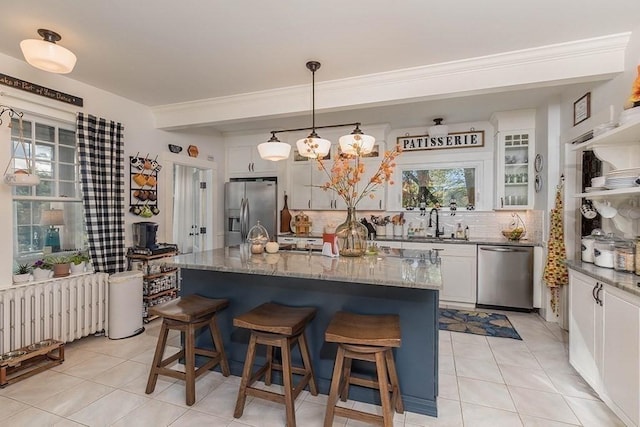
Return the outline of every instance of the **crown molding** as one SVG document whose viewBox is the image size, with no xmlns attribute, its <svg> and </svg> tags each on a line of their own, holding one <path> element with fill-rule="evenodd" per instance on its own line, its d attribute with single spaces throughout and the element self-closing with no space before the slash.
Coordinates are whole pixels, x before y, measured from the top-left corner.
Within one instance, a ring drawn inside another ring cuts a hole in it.
<svg viewBox="0 0 640 427">
<path fill-rule="evenodd" d="M 627 32 L 588 39 L 574 41 L 485 56 L 316 83 L 316 111 L 327 111 L 425 100 L 526 88 L 600 80 L 624 71 L 625 53 L 631 34 Z M 310 101 L 309 84 L 152 107 L 158 129 L 174 129 L 264 118 L 284 117 L 309 112 Z"/>
</svg>

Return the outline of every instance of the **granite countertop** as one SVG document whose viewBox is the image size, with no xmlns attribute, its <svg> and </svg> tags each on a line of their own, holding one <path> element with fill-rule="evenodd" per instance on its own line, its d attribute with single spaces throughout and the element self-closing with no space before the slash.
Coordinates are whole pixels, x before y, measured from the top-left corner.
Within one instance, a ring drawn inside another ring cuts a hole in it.
<svg viewBox="0 0 640 427">
<path fill-rule="evenodd" d="M 640 297 L 640 276 L 630 273 L 619 272 L 613 269 L 599 267 L 594 264 L 573 260 L 569 260 L 565 262 L 569 268 L 587 275 L 595 279 L 616 287 Z"/>
<path fill-rule="evenodd" d="M 377 236 L 374 241 L 379 242 L 405 242 L 428 243 L 466 244 L 483 245 L 496 245 L 519 246 L 543 246 L 542 242 L 533 240 L 525 239 L 517 241 L 511 241 L 501 237 L 491 238 L 472 238 L 468 240 L 462 239 L 453 239 L 449 238 L 437 239 L 430 237 L 410 237 Z M 322 234 L 297 235 L 291 232 L 290 234 L 278 234 L 278 237 L 290 237 L 314 239 L 322 239 Z"/>
<path fill-rule="evenodd" d="M 167 263 L 172 263 L 181 268 L 250 274 L 325 280 L 410 288 L 440 290 L 442 281 L 440 268 L 435 252 L 423 251 L 405 251 L 398 249 L 383 251 L 376 255 L 369 255 L 354 258 L 346 257 L 333 258 L 324 256 L 319 252 L 281 251 L 275 254 L 251 254 L 248 245 L 242 245 L 238 247 L 229 247 L 189 254 L 185 254 L 166 259 Z"/>
</svg>

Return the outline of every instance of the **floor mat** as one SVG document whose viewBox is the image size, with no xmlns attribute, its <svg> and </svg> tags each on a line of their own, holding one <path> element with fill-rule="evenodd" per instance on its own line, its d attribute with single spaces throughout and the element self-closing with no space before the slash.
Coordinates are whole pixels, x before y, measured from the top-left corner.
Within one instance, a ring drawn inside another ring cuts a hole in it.
<svg viewBox="0 0 640 427">
<path fill-rule="evenodd" d="M 439 329 L 448 331 L 468 333 L 479 335 L 509 338 L 520 340 L 522 339 L 508 319 L 506 315 L 495 313 L 470 311 L 451 309 L 440 309 L 439 324 Z"/>
</svg>

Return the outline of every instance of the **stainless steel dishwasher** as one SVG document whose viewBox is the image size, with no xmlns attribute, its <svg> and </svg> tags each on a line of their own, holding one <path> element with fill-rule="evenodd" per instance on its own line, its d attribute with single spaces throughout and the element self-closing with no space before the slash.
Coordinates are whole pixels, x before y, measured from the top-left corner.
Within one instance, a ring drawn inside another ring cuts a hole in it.
<svg viewBox="0 0 640 427">
<path fill-rule="evenodd" d="M 533 306 L 533 248 L 524 246 L 478 246 L 478 272 L 477 295 L 477 305 L 508 307 L 531 310 Z"/>
</svg>

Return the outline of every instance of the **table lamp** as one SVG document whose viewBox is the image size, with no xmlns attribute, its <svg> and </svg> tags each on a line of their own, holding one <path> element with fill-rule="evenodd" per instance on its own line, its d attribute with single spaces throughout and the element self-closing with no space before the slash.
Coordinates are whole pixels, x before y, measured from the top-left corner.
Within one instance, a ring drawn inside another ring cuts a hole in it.
<svg viewBox="0 0 640 427">
<path fill-rule="evenodd" d="M 63 210 L 50 209 L 52 210 L 43 210 L 41 218 L 41 225 L 49 227 L 46 232 L 44 246 L 51 247 L 52 252 L 56 252 L 60 251 L 60 240 L 59 229 L 54 226 L 64 225 L 64 221 Z"/>
</svg>

